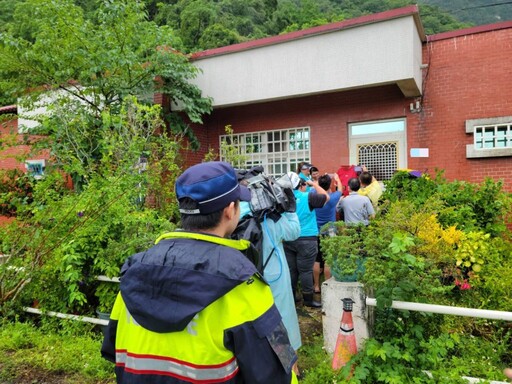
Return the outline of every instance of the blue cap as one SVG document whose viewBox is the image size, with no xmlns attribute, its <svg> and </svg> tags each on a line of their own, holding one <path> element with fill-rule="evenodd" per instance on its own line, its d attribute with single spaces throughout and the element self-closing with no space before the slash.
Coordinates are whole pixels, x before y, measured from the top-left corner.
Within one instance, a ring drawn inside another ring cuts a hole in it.
<svg viewBox="0 0 512 384">
<path fill-rule="evenodd" d="M 236 172 L 230 164 L 225 162 L 208 162 L 195 165 L 189 168 L 176 180 L 175 189 L 177 198 L 179 202 L 186 197 L 190 198 L 197 203 L 195 209 L 185 209 L 180 207 L 179 212 L 187 214 L 208 214 L 223 209 L 231 203 L 238 200 L 245 201 L 251 201 L 251 194 L 247 187 L 238 184 Z"/>
</svg>

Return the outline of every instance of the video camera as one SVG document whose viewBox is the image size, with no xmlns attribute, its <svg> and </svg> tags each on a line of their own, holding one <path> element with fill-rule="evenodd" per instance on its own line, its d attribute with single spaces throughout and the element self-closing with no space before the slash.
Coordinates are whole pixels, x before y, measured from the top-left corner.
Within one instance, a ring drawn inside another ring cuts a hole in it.
<svg viewBox="0 0 512 384">
<path fill-rule="evenodd" d="M 239 182 L 243 180 L 251 192 L 251 200 L 250 205 L 252 212 L 274 211 L 278 213 L 289 212 L 295 212 L 296 208 L 296 204 L 291 183 L 287 175 L 285 175 L 276 180 L 272 177 L 265 174 L 262 166 L 255 166 L 248 170 L 237 170 L 237 174 Z"/>
</svg>

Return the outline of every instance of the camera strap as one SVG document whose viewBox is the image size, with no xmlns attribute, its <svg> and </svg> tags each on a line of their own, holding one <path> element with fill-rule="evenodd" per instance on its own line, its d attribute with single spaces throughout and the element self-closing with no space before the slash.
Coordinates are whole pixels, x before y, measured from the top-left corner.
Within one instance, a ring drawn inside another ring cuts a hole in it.
<svg viewBox="0 0 512 384">
<path fill-rule="evenodd" d="M 275 250 L 275 247 L 274 247 L 269 255 L 266 259 L 263 265 L 262 270 L 262 271 L 264 275 L 264 271 L 273 254 Z"/>
</svg>

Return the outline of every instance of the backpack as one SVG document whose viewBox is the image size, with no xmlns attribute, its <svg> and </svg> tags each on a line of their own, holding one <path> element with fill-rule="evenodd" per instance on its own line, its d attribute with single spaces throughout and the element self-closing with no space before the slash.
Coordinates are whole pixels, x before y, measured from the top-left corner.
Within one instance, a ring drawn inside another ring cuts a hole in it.
<svg viewBox="0 0 512 384">
<path fill-rule="evenodd" d="M 263 276 L 265 268 L 273 254 L 275 249 L 274 247 L 269 255 L 263 255 L 263 234 L 262 223 L 265 219 L 265 215 L 272 220 L 279 220 L 280 215 L 276 213 L 261 211 L 260 212 L 248 214 L 241 218 L 234 232 L 231 234 L 231 238 L 237 240 L 243 239 L 247 240 L 251 243 L 250 247 L 243 251 L 242 251 L 245 255 L 256 267 L 259 273 Z"/>
<path fill-rule="evenodd" d="M 263 255 L 263 236 L 262 223 L 265 218 L 276 221 L 280 219 L 282 211 L 294 212 L 296 207 L 295 200 L 292 189 L 280 184 L 270 177 L 264 174 L 262 166 L 254 167 L 249 170 L 237 170 L 238 180 L 245 180 L 249 183 L 247 186 L 251 192 L 250 213 L 243 216 L 231 236 L 234 240 L 244 239 L 249 241 L 252 245 L 247 250 L 243 252 L 246 256 L 256 267 L 259 273 L 264 277 L 264 270 L 274 251 L 274 248 L 269 255 Z"/>
</svg>

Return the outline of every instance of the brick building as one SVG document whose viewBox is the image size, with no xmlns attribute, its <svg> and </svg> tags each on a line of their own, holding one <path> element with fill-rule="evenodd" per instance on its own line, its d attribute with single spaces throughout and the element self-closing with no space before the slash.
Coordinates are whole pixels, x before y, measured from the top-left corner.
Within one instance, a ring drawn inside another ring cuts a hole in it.
<svg viewBox="0 0 512 384">
<path fill-rule="evenodd" d="M 193 61 L 203 72 L 195 81 L 205 94 L 214 98 L 214 111 L 196 131 L 206 150 L 208 146 L 218 149 L 226 124 L 234 129 L 236 142 L 249 159 L 248 165 L 263 164 L 269 173 L 278 174 L 294 169 L 299 161 L 310 161 L 323 172 L 335 172 L 341 165 L 364 164 L 381 180 L 389 179 L 396 169 L 408 168 L 431 172 L 444 168 L 446 178 L 479 182 L 487 176 L 505 181 L 505 188 L 512 192 L 512 61 L 505 59 L 512 55 L 512 21 L 427 36 L 423 31 L 416 5 L 282 35 L 200 52 L 193 56 Z M 189 156 L 190 163 L 200 161 L 204 153 Z"/>
<path fill-rule="evenodd" d="M 423 33 L 417 5 L 290 33 L 196 53 L 191 60 L 202 72 L 194 81 L 203 91 L 203 95 L 213 97 L 214 110 L 195 131 L 202 145 L 200 152 L 185 154 L 186 163 L 193 164 L 201 161 L 209 148 L 218 149 L 227 124 L 234 128 L 236 145 L 248 156 L 248 165 L 263 164 L 268 173 L 278 175 L 291 170 L 301 161 L 312 162 L 323 172 L 335 172 L 341 165 L 364 164 L 381 180 L 389 179 L 396 169 L 407 168 L 430 172 L 444 168 L 446 178 L 479 182 L 487 176 L 504 180 L 506 189 L 512 192 L 512 61 L 507 59 L 512 55 L 512 21 L 427 36 Z M 163 95 L 155 95 L 155 101 L 168 106 Z"/>
</svg>

